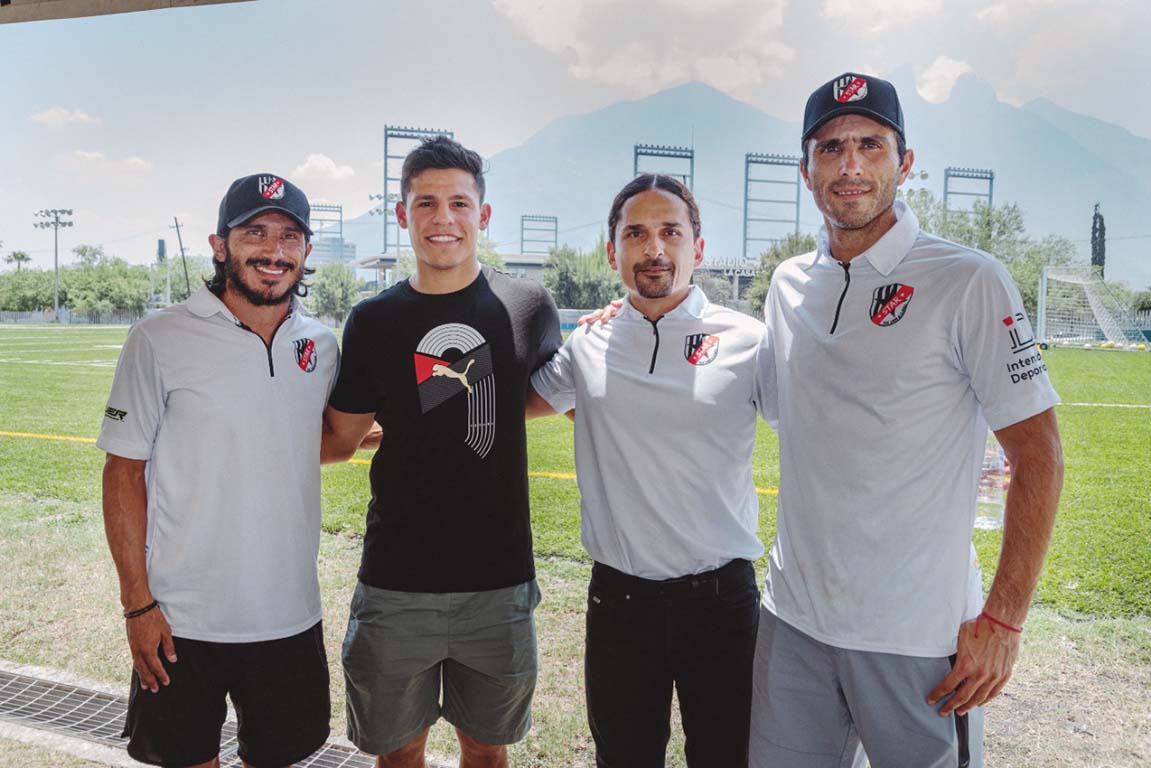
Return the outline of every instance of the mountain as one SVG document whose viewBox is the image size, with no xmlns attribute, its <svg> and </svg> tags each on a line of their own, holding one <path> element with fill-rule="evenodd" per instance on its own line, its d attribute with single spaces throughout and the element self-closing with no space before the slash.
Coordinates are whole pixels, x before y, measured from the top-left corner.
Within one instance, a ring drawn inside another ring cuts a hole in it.
<svg viewBox="0 0 1151 768">
<path fill-rule="evenodd" d="M 561 242 L 588 249 L 603 229 L 613 195 L 632 176 L 634 144 L 693 146 L 695 153 L 694 190 L 701 207 L 707 258 L 711 260 L 738 258 L 741 252 L 745 152 L 798 155 L 800 124 L 780 120 L 702 83 L 690 83 L 640 99 L 618 103 L 592 113 L 563 117 L 546 126 L 524 143 L 489 158 L 488 197 L 494 211 L 491 234 L 505 254 L 518 252 L 521 214 L 557 215 Z M 1126 280 L 1135 288 L 1151 287 L 1151 238 L 1132 237 L 1149 233 L 1142 214 L 1151 201 L 1151 141 L 1105 122 L 1070 112 L 1042 99 L 1017 107 L 999 101 L 991 87 L 970 74 L 959 79 L 946 103 L 932 104 L 918 96 L 910 70 L 891 74 L 902 96 L 910 146 L 916 151 L 916 170 L 927 170 L 929 179 L 912 182 L 942 195 L 944 167 L 952 166 L 994 169 L 994 202 L 1017 202 L 1024 211 L 1029 232 L 1038 238 L 1052 233 L 1073 239 L 1087 258 L 1093 205 L 1100 202 L 1109 229 L 1107 277 Z M 345 223 L 347 237 L 356 242 L 360 255 L 378 252 L 381 241 L 379 217 L 364 217 Z M 806 189 L 801 190 L 800 229 L 813 232 L 821 221 Z M 649 159 L 641 168 L 654 171 L 659 163 Z M 776 187 L 779 198 L 792 194 L 786 187 Z M 663 169 L 679 173 L 681 165 L 669 163 Z"/>
</svg>

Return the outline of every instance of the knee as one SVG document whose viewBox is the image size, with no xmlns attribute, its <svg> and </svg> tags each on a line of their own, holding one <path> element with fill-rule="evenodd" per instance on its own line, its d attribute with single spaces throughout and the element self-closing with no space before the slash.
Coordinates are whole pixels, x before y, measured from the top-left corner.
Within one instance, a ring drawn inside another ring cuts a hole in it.
<svg viewBox="0 0 1151 768">
<path fill-rule="evenodd" d="M 424 768 L 424 753 L 429 731 L 425 729 L 422 733 L 400 748 L 386 755 L 377 756 L 377 768 Z"/>
<path fill-rule="evenodd" d="M 507 764 L 507 747 L 503 745 L 494 745 L 475 740 L 457 729 L 457 734 L 461 748 L 461 766 L 503 766 Z"/>
</svg>

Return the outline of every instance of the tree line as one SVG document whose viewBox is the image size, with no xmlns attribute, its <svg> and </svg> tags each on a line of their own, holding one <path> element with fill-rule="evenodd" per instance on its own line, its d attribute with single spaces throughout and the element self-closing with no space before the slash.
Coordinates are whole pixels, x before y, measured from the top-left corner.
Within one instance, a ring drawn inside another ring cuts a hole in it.
<svg viewBox="0 0 1151 768">
<path fill-rule="evenodd" d="M 1069 239 L 1052 236 L 1037 238 L 1027 235 L 1024 213 L 1015 202 L 992 206 L 979 202 L 969 211 L 950 211 L 928 190 L 916 189 L 899 193 L 916 214 L 924 231 L 986 252 L 1005 264 L 1021 293 L 1029 317 L 1036 318 L 1039 278 L 1043 267 L 1072 264 L 1076 259 L 1076 247 Z M 149 266 L 133 265 L 105 253 L 102 246 L 79 245 L 72 250 L 76 262 L 60 269 L 60 305 L 97 320 L 101 314 L 113 312 L 142 315 L 151 305 Z M 601 233 L 592 251 L 584 252 L 566 245 L 553 249 L 546 263 L 542 281 L 560 308 L 598 308 L 625 293 L 619 274 L 608 264 L 605 236 Z M 761 253 L 755 276 L 743 296 L 734 296 L 729 280 L 698 270 L 694 280 L 713 302 L 756 312 L 762 307 L 774 269 L 787 258 L 816 249 L 816 240 L 812 234 L 791 234 Z M 43 311 L 53 307 L 53 271 L 26 268 L 30 256 L 15 250 L 2 259 L 16 270 L 0 274 L 0 309 L 12 311 Z M 314 313 L 341 322 L 361 296 L 364 286 L 347 265 L 321 265 L 311 279 L 305 306 Z M 164 291 L 165 269 L 172 268 L 171 301 L 186 300 L 188 293 L 182 268 L 170 261 L 156 265 L 151 284 L 153 292 Z M 1151 289 L 1135 293 L 1121 283 L 1108 283 L 1137 312 L 1151 311 Z M 213 269 L 210 260 L 192 256 L 187 263 L 192 292 L 198 289 Z M 477 244 L 480 262 L 503 269 L 504 261 L 485 237 Z M 415 255 L 405 250 L 396 266 L 397 280 L 415 273 Z"/>
</svg>

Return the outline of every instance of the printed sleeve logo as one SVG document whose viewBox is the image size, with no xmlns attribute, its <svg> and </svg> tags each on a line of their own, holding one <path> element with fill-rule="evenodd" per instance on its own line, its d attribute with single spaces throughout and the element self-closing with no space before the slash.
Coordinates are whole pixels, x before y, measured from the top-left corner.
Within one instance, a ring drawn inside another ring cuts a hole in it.
<svg viewBox="0 0 1151 768">
<path fill-rule="evenodd" d="M 123 410 L 117 409 L 111 406 L 106 407 L 104 414 L 106 418 L 116 421 L 122 422 L 128 413 Z"/>
<path fill-rule="evenodd" d="M 837 79 L 833 84 L 833 94 L 836 100 L 841 103 L 848 103 L 862 100 L 868 95 L 868 89 L 866 79 L 858 77 L 847 76 Z"/>
<path fill-rule="evenodd" d="M 293 340 L 296 360 L 297 364 L 302 371 L 309 373 L 315 370 L 317 362 L 315 350 L 315 344 L 312 339 L 304 338 Z"/>
<path fill-rule="evenodd" d="M 481 334 L 469 326 L 457 323 L 440 325 L 428 332 L 419 343 L 413 358 L 415 374 L 422 413 L 427 413 L 450 399 L 462 394 L 467 396 L 467 428 L 464 442 L 481 458 L 486 458 L 494 443 L 496 422 L 495 380 L 490 346 Z"/>
<path fill-rule="evenodd" d="M 720 338 L 718 336 L 703 334 L 693 334 L 685 337 L 684 355 L 686 360 L 693 365 L 700 366 L 710 364 L 717 357 Z"/>
<path fill-rule="evenodd" d="M 914 291 L 914 287 L 895 283 L 875 289 L 870 309 L 871 320 L 876 326 L 883 327 L 891 326 L 903 318 Z"/>
<path fill-rule="evenodd" d="M 284 181 L 277 177 L 271 176 L 260 176 L 258 179 L 258 192 L 265 198 L 271 200 L 278 200 L 283 198 L 285 193 Z"/>
<path fill-rule="evenodd" d="M 1020 312 L 1003 318 L 1002 323 L 1007 328 L 1011 343 L 1011 353 L 1016 354 L 1035 347 L 1035 341 L 1025 314 Z"/>
</svg>

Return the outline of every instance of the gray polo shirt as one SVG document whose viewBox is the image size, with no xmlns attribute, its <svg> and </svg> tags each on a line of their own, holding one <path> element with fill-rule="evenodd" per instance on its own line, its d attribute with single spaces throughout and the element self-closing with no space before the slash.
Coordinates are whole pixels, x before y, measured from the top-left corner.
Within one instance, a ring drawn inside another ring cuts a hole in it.
<svg viewBox="0 0 1151 768">
<path fill-rule="evenodd" d="M 608 325 L 588 325 L 575 330 L 550 362 L 532 376 L 533 387 L 558 413 L 576 408 L 575 455 L 581 501 L 583 546 L 594 560 L 640 578 L 663 580 L 714 569 L 736 558 L 755 560 L 765 551 L 757 535 L 758 500 L 751 473 L 760 391 L 759 363 L 765 327 L 749 316 L 710 303 L 695 286 L 679 306 L 653 323 L 626 301 L 618 316 Z"/>
<path fill-rule="evenodd" d="M 777 536 L 771 552 L 764 604 L 784 621 L 825 644 L 856 650 L 936 657 L 953 654 L 959 625 L 979 612 L 979 576 L 971 545 L 978 482 L 988 426 L 997 430 L 1036 415 L 1058 403 L 1017 290 L 1003 265 L 987 254 L 921 232 L 913 211 L 896 201 L 897 224 L 845 269 L 830 253 L 824 231 L 817 251 L 785 261 L 773 274 L 765 309 L 779 400 L 767 420 L 778 425 L 781 473 Z"/>
<path fill-rule="evenodd" d="M 149 585 L 176 637 L 219 642 L 252 642 L 292 636 L 321 619 L 319 587 L 316 570 L 320 525 L 320 442 L 323 410 L 337 369 L 338 347 L 331 331 L 294 309 L 267 347 L 259 335 L 243 327 L 222 302 L 205 287 L 184 303 L 151 314 L 134 325 L 123 347 L 97 446 L 112 455 L 147 461 L 147 565 Z"/>
</svg>

